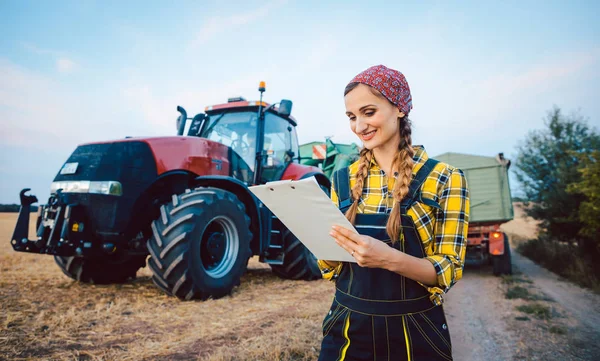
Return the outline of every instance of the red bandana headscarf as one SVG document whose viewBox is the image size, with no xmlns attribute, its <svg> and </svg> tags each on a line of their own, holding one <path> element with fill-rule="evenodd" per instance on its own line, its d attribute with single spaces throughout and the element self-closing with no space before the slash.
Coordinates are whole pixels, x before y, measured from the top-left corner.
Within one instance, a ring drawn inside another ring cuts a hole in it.
<svg viewBox="0 0 600 361">
<path fill-rule="evenodd" d="M 370 86 L 377 90 L 392 103 L 395 104 L 407 117 L 412 107 L 412 99 L 409 86 L 404 75 L 400 72 L 396 70 L 388 68 L 383 65 L 376 65 L 362 72 L 353 78 L 349 83 L 362 83 Z"/>
</svg>

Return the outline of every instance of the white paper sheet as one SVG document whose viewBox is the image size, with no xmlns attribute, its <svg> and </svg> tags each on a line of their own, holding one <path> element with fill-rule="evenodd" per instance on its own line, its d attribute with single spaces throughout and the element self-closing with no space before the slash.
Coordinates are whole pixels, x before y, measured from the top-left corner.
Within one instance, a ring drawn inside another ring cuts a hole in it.
<svg viewBox="0 0 600 361">
<path fill-rule="evenodd" d="M 353 226 L 339 210 L 320 187 L 315 178 L 311 177 L 302 180 L 294 181 L 289 180 L 272 182 L 263 185 L 248 187 L 271 211 L 318 259 L 336 261 L 357 262 L 350 254 L 336 243 L 334 238 L 328 234 L 334 224 L 356 231 Z"/>
</svg>

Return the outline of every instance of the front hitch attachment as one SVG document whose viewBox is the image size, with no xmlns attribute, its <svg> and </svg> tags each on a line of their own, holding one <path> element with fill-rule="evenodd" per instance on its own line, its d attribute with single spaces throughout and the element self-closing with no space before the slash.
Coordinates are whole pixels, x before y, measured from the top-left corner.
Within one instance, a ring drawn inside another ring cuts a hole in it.
<svg viewBox="0 0 600 361">
<path fill-rule="evenodd" d="M 20 194 L 21 206 L 16 226 L 11 241 L 14 250 L 23 252 L 42 253 L 67 256 L 82 253 L 82 248 L 70 241 L 69 236 L 71 228 L 76 228 L 79 235 L 83 235 L 83 223 L 77 225 L 77 227 L 72 227 L 71 217 L 73 208 L 78 206 L 77 203 L 69 203 L 68 198 L 68 194 L 63 194 L 61 189 L 58 190 L 49 197 L 48 204 L 39 206 L 38 217 L 36 224 L 37 232 L 37 240 L 32 240 L 28 239 L 29 232 L 28 232 L 31 208 L 30 205 L 38 201 L 35 196 L 29 196 L 24 194 L 31 189 L 23 189 Z M 83 239 L 78 242 L 83 243 Z"/>
<path fill-rule="evenodd" d="M 31 205 L 38 202 L 37 196 L 25 194 L 32 189 L 26 188 L 19 193 L 21 206 L 20 208 L 16 226 L 12 236 L 11 241 L 12 245 L 15 250 L 22 250 L 19 248 L 25 248 L 30 241 L 28 239 L 28 232 L 31 208 Z"/>
</svg>

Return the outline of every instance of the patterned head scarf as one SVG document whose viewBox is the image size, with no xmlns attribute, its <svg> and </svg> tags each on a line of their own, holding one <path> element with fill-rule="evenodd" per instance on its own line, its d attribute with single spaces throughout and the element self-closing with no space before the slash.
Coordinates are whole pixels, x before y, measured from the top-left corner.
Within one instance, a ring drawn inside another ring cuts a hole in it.
<svg viewBox="0 0 600 361">
<path fill-rule="evenodd" d="M 377 65 L 369 68 L 355 76 L 349 83 L 362 83 L 370 86 L 377 90 L 386 98 L 395 105 L 407 116 L 412 108 L 412 99 L 409 86 L 404 75 L 400 72 L 396 70 L 388 68 L 383 65 Z"/>
</svg>

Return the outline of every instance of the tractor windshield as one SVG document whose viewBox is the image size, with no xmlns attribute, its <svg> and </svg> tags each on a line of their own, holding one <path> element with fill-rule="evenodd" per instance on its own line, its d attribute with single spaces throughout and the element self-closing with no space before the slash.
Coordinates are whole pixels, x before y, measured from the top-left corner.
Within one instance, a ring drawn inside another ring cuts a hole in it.
<svg viewBox="0 0 600 361">
<path fill-rule="evenodd" d="M 249 112 L 235 112 L 210 115 L 202 133 L 201 137 L 206 138 L 224 144 L 240 155 L 240 156 L 248 165 L 253 171 L 256 151 L 257 113 L 248 111 Z"/>
</svg>

